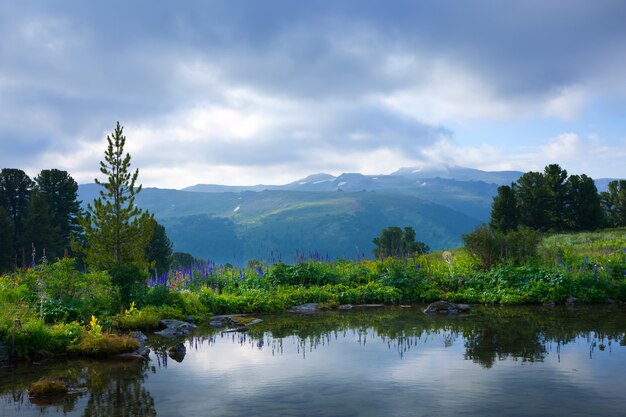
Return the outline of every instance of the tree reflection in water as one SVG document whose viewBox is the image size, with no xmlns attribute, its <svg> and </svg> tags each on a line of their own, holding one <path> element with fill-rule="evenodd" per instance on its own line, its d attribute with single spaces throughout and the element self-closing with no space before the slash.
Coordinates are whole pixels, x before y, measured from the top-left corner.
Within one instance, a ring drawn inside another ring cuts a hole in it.
<svg viewBox="0 0 626 417">
<path fill-rule="evenodd" d="M 150 370 L 154 371 L 147 362 L 139 360 L 125 361 L 90 361 L 76 360 L 44 364 L 36 367 L 21 366 L 14 369 L 5 369 L 5 372 L 11 372 L 7 379 L 0 375 L 0 398 L 5 403 L 1 406 L 9 410 L 9 406 L 19 414 L 20 410 L 34 407 L 38 407 L 41 414 L 70 413 L 78 407 L 84 407 L 82 415 L 86 417 L 143 417 L 156 416 L 155 401 L 143 385 Z M 43 375 L 60 379 L 70 386 L 70 394 L 56 398 L 31 399 L 28 395 L 28 385 Z"/>
<path fill-rule="evenodd" d="M 588 347 L 591 359 L 600 351 L 610 351 L 619 345 L 625 345 L 626 309 L 622 306 L 609 307 L 595 307 L 574 309 L 525 307 L 513 308 L 475 307 L 469 316 L 427 316 L 418 309 L 386 308 L 374 311 L 332 311 L 309 315 L 291 314 L 266 315 L 264 321 L 248 328 L 246 332 L 223 332 L 210 329 L 200 330 L 185 342 L 187 352 L 199 351 L 224 342 L 270 352 L 275 356 L 296 352 L 306 361 L 310 354 L 324 355 L 324 350 L 339 340 L 368 348 L 373 344 L 380 350 L 381 345 L 402 360 L 408 352 L 432 349 L 434 343 L 436 347 L 463 349 L 463 358 L 486 368 L 492 368 L 500 361 L 513 359 L 524 362 L 544 361 L 548 354 L 556 353 L 558 359 L 562 347 L 570 343 Z M 0 368 L 0 415 L 20 415 L 23 408 L 45 414 L 81 413 L 85 416 L 155 416 L 157 412 L 154 399 L 146 387 L 146 382 L 151 372 L 179 364 L 169 362 L 168 349 L 174 343 L 154 336 L 148 341 L 153 353 L 151 362 L 81 361 L 66 361 L 33 366 L 23 365 L 13 368 Z M 60 378 L 74 387 L 88 390 L 66 396 L 51 404 L 33 404 L 28 397 L 27 386 L 43 375 Z"/>
</svg>

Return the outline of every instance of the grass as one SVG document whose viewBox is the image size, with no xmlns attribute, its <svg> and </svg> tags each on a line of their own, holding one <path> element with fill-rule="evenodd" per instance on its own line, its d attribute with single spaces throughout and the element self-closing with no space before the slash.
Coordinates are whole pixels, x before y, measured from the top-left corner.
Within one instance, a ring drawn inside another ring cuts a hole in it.
<svg viewBox="0 0 626 417">
<path fill-rule="evenodd" d="M 61 381 L 57 379 L 52 379 L 47 377 L 43 377 L 29 385 L 28 392 L 31 397 L 36 397 L 57 396 L 66 394 L 68 391 L 66 384 Z"/>
<path fill-rule="evenodd" d="M 119 300 L 97 315 L 100 335 L 85 331 L 89 326 L 83 317 L 92 317 L 93 305 L 72 298 L 55 298 L 37 286 L 34 277 L 46 276 L 48 288 L 61 288 L 63 284 L 73 280 L 76 273 L 68 268 L 39 268 L 33 272 L 0 276 L 0 340 L 10 347 L 16 359 L 32 359 L 39 356 L 66 354 L 73 355 L 106 356 L 135 350 L 137 342 L 133 338 L 107 333 L 117 329 L 152 329 L 158 327 L 160 319 L 193 317 L 198 323 L 215 314 L 278 312 L 300 304 L 315 302 L 326 308 L 333 308 L 341 304 L 409 304 L 442 300 L 486 304 L 539 304 L 550 301 L 563 304 L 571 295 L 584 303 L 604 303 L 610 299 L 626 303 L 626 228 L 583 233 L 551 235 L 541 240 L 536 257 L 521 265 L 503 262 L 484 272 L 477 261 L 462 248 L 401 259 L 346 261 L 339 260 L 332 262 L 309 258 L 292 265 L 281 263 L 268 265 L 252 261 L 249 268 L 237 268 L 209 263 L 178 271 L 147 291 L 130 307 L 121 305 Z M 51 313 L 69 306 L 75 309 L 80 321 L 72 321 L 72 315 Z M 102 277 L 102 292 L 108 291 L 106 276 Z M 102 298 L 97 294 L 89 294 L 95 300 Z M 17 319 L 20 324 L 13 331 Z"/>
<path fill-rule="evenodd" d="M 68 352 L 75 355 L 88 356 L 103 357 L 132 352 L 139 348 L 140 344 L 134 337 L 127 335 L 119 335 L 108 333 L 104 333 L 97 335 L 88 333 L 84 333 L 82 337 L 74 344 L 68 345 Z"/>
</svg>

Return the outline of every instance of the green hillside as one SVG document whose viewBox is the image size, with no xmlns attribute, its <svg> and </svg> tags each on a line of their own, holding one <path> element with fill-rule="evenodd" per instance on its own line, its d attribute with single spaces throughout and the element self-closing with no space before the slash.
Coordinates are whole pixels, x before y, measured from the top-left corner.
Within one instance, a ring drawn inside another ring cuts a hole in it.
<svg viewBox="0 0 626 417">
<path fill-rule="evenodd" d="M 367 192 L 315 192 L 274 190 L 258 192 L 217 192 L 209 193 L 147 188 L 140 193 L 137 200 L 139 206 L 154 213 L 158 221 L 164 225 L 176 251 L 190 252 L 197 257 L 236 264 L 243 264 L 249 259 L 294 261 L 297 253 L 317 253 L 323 257 L 353 259 L 364 255 L 371 258 L 373 248 L 372 239 L 379 234 L 382 228 L 393 225 L 414 227 L 417 234 L 416 239 L 423 241 L 435 250 L 459 245 L 461 234 L 470 231 L 480 222 L 476 219 L 444 206 L 426 201 L 415 196 L 401 193 Z M 86 203 L 95 197 L 97 190 L 95 185 L 87 185 L 80 188 L 81 199 Z"/>
</svg>

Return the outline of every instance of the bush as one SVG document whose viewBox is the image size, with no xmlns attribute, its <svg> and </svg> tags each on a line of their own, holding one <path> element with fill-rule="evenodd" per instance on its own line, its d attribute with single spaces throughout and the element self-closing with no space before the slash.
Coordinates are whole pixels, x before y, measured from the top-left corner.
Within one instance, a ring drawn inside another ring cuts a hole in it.
<svg viewBox="0 0 626 417">
<path fill-rule="evenodd" d="M 68 352 L 75 354 L 89 356 L 96 356 L 100 357 L 132 352 L 138 349 L 140 345 L 138 341 L 133 337 L 128 335 L 119 335 L 107 333 L 95 334 L 84 332 L 78 342 L 73 344 L 68 347 Z"/>
<path fill-rule="evenodd" d="M 129 305 L 133 301 L 142 304 L 148 290 L 147 283 L 147 274 L 139 266 L 132 264 L 123 264 L 115 266 L 108 271 L 111 277 L 113 285 L 119 289 L 121 300 L 123 305 Z"/>
</svg>

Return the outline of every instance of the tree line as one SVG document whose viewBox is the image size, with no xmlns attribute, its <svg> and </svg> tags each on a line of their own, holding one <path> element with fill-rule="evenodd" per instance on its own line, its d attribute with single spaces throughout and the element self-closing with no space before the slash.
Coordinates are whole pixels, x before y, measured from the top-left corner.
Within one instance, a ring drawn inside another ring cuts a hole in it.
<svg viewBox="0 0 626 417">
<path fill-rule="evenodd" d="M 95 180 L 102 188 L 99 197 L 83 211 L 78 196 L 78 184 L 67 172 L 56 169 L 43 170 L 33 180 L 21 169 L 5 168 L 0 171 L 0 272 L 23 270 L 35 264 L 69 256 L 78 258 L 86 268 L 110 271 L 114 280 L 118 274 L 121 281 L 127 281 L 128 276 L 142 276 L 141 271 L 150 270 L 153 274 L 167 272 L 171 261 L 172 247 L 163 226 L 157 223 L 152 214 L 142 210 L 135 205 L 135 197 L 141 190 L 141 185 L 136 186 L 138 170 L 132 172 L 130 168 L 131 155 L 124 153 L 125 137 L 119 122 L 112 135 L 107 137 L 107 146 L 104 159 L 100 164 L 100 172 L 106 176 L 106 181 Z"/>
<path fill-rule="evenodd" d="M 570 175 L 556 163 L 545 167 L 544 172 L 526 172 L 515 182 L 510 185 L 500 186 L 493 200 L 489 225 L 485 224 L 462 237 L 467 250 L 479 259 L 485 270 L 502 261 L 507 260 L 519 264 L 527 262 L 535 256 L 537 246 L 542 233 L 588 231 L 609 227 L 626 227 L 626 180 L 613 180 L 608 185 L 608 190 L 599 193 L 593 179 L 586 175 Z"/>
<path fill-rule="evenodd" d="M 526 172 L 514 184 L 499 187 L 493 201 L 490 222 L 491 229 L 506 233 L 524 227 L 543 232 L 587 231 L 607 227 L 626 227 L 626 180 L 616 180 L 609 182 L 608 190 L 599 194 L 593 179 L 584 174 L 580 175 L 570 175 L 556 163 L 545 167 L 544 172 Z"/>
</svg>

